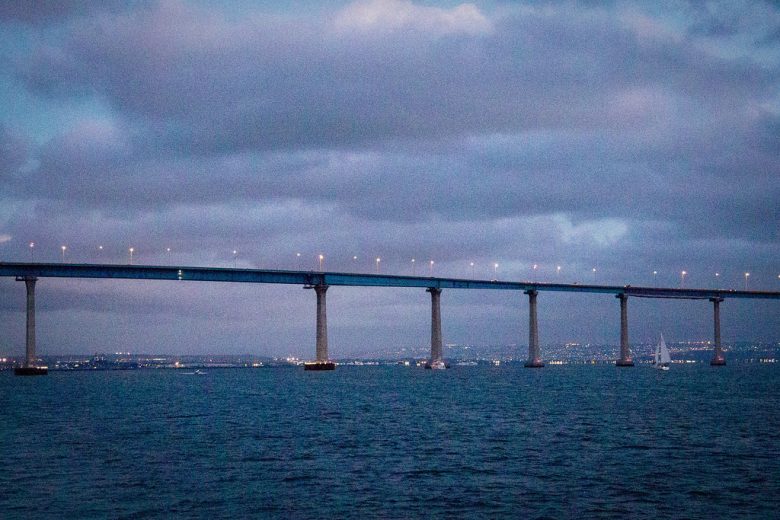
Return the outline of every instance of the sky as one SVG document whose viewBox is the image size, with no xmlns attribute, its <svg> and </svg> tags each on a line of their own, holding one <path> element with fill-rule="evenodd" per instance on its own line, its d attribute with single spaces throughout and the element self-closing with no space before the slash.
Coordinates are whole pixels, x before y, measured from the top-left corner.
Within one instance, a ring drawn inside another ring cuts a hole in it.
<svg viewBox="0 0 780 520">
<path fill-rule="evenodd" d="M 536 281 L 780 290 L 780 5 L 765 1 L 442 2 L 397 0 L 249 2 L 185 1 L 10 1 L 0 3 L 0 261 L 58 261 L 77 262 L 128 263 L 130 246 L 137 264 L 318 270 L 318 255 L 324 255 L 324 270 L 374 272 L 397 274 L 431 274 L 437 276 Z M 40 279 L 37 289 L 38 353 L 145 352 L 314 356 L 315 295 L 296 286 Z M 328 293 L 330 357 L 370 354 L 384 348 L 425 346 L 430 338 L 430 296 L 420 289 L 331 288 Z M 527 346 L 528 301 L 521 292 L 447 290 L 441 295 L 444 343 Z M 539 297 L 540 343 L 619 343 L 619 303 L 611 296 L 542 293 Z M 631 342 L 652 342 L 662 332 L 669 341 L 712 340 L 712 308 L 707 301 L 630 300 L 628 307 Z M 726 301 L 721 307 L 724 341 L 780 341 L 780 305 L 773 301 Z M 0 354 L 22 355 L 24 344 L 24 284 L 3 278 L 0 283 Z"/>
</svg>

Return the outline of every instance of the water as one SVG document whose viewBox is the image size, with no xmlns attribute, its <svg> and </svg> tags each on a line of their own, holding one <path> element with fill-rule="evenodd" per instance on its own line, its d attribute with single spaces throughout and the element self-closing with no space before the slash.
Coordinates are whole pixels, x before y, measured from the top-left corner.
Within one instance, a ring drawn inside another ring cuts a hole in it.
<svg viewBox="0 0 780 520">
<path fill-rule="evenodd" d="M 26 378 L 0 373 L 0 518 L 110 518 L 380 518 L 657 518 L 772 518 L 780 508 L 780 369 L 771 365 L 731 365 L 724 368 L 674 365 L 666 374 L 643 366 L 625 370 L 607 366 L 551 366 L 535 371 L 512 365 L 459 367 L 446 371 L 429 371 L 408 367 L 340 367 L 333 373 L 314 373 L 292 368 L 212 370 L 202 377 L 171 370 L 53 373 L 46 377 Z"/>
</svg>

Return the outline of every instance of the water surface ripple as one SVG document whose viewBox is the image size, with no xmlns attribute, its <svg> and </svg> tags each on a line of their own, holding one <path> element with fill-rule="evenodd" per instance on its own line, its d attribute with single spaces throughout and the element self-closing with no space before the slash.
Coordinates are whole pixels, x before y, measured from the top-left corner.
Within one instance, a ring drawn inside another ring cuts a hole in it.
<svg viewBox="0 0 780 520">
<path fill-rule="evenodd" d="M 734 365 L 725 367 L 677 366 L 662 375 L 646 367 L 559 366 L 530 371 L 513 365 L 457 367 L 447 371 L 428 371 L 407 367 L 340 367 L 333 373 L 314 373 L 292 368 L 212 370 L 200 377 L 173 370 L 55 373 L 39 379 L 0 374 L 0 515 L 4 518 L 235 518 L 248 517 L 271 518 L 772 518 L 780 508 L 780 370 L 766 365 Z"/>
</svg>

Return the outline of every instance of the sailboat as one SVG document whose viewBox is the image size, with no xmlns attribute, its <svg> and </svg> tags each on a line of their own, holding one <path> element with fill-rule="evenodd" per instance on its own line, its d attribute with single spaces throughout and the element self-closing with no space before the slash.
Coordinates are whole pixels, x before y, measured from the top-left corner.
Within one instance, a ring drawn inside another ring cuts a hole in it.
<svg viewBox="0 0 780 520">
<path fill-rule="evenodd" d="M 661 336 L 660 341 L 656 348 L 653 362 L 654 368 L 664 370 L 669 370 L 671 362 L 670 354 L 666 345 L 662 333 Z"/>
</svg>

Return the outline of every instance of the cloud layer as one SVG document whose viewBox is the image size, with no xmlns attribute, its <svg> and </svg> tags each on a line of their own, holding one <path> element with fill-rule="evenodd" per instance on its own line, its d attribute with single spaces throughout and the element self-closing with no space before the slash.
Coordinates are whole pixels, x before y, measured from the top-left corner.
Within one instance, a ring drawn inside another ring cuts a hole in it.
<svg viewBox="0 0 780 520">
<path fill-rule="evenodd" d="M 671 4 L 661 12 L 653 3 L 613 3 L 590 7 L 563 2 L 440 5 L 399 0 L 376 0 L 346 4 L 307 15 L 295 10 L 221 9 L 195 2 L 105 3 L 93 8 L 79 3 L 44 4 L 39 10 L 17 2 L 0 9 L 0 25 L 9 36 L 0 45 L 0 92 L 6 101 L 0 115 L 0 259 L 28 259 L 30 241 L 38 242 L 37 257 L 56 261 L 60 244 L 68 244 L 72 261 L 124 261 L 131 243 L 143 262 L 229 265 L 237 248 L 241 265 L 286 268 L 312 267 L 316 253 L 326 253 L 328 269 L 371 270 L 377 255 L 388 272 L 411 273 L 411 257 L 423 263 L 435 257 L 438 275 L 469 276 L 472 261 L 486 277 L 497 262 L 506 278 L 555 277 L 560 264 L 567 281 L 588 281 L 597 265 L 598 282 L 678 284 L 681 269 L 691 272 L 688 283 L 741 285 L 746 270 L 757 288 L 779 289 L 780 143 L 780 10 L 772 3 Z M 296 349 L 306 324 L 293 333 L 281 326 L 271 349 Z M 780 329 L 776 313 L 750 331 L 763 338 L 776 338 Z M 392 342 L 406 336 L 390 325 L 374 324 Z M 474 333 L 489 343 L 501 338 L 485 323 Z M 178 350 L 210 351 L 211 345 L 193 338 Z M 91 299 L 93 312 L 123 312 L 105 309 L 107 295 Z M 548 331 L 550 341 L 572 337 L 570 328 Z M 606 340 L 615 334 L 608 324 L 592 334 Z M 7 324 L 20 319 L 9 309 L 0 316 Z M 346 310 L 346 320 L 367 319 L 356 310 Z M 357 349 L 362 341 L 345 340 L 344 350 Z M 164 290 L 149 288 L 150 298 L 164 298 Z M 2 284 L 3 294 L 18 291 L 12 284 Z M 77 341 L 62 348 L 79 350 Z"/>
</svg>

